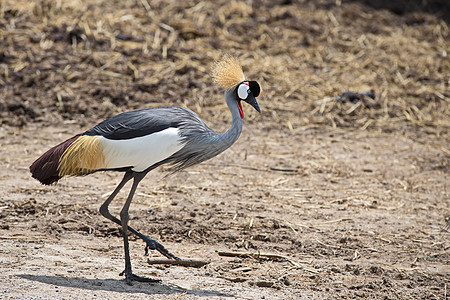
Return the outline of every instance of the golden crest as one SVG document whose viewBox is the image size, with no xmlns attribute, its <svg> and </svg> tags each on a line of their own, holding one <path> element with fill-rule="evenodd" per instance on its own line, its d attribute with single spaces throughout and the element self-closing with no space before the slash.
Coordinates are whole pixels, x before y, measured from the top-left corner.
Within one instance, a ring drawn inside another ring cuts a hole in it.
<svg viewBox="0 0 450 300">
<path fill-rule="evenodd" d="M 219 87 L 227 89 L 231 88 L 235 86 L 245 80 L 245 76 L 242 69 L 237 60 L 233 57 L 229 55 L 225 55 L 222 59 L 216 62 L 212 70 L 212 76 L 213 80 Z"/>
</svg>

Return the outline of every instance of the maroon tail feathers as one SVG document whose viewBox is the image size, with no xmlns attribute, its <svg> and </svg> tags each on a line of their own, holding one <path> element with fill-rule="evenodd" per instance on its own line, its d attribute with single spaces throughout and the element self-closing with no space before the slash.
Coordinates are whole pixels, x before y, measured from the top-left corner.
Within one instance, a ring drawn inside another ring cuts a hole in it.
<svg viewBox="0 0 450 300">
<path fill-rule="evenodd" d="M 32 177 L 38 180 L 43 184 L 48 185 L 55 183 L 61 178 L 58 173 L 58 165 L 61 157 L 64 152 L 80 135 L 75 135 L 77 136 L 72 137 L 47 151 L 32 164 L 29 169 L 32 174 Z"/>
</svg>

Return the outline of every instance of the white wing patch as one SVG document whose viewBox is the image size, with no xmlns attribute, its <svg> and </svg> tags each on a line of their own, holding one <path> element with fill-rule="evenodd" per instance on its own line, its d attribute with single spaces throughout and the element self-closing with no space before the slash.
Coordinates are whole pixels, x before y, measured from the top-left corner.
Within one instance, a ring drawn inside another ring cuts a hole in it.
<svg viewBox="0 0 450 300">
<path fill-rule="evenodd" d="M 173 127 L 148 135 L 136 138 L 123 140 L 113 140 L 102 137 L 100 137 L 100 142 L 103 148 L 103 153 L 105 157 L 106 168 L 109 169 L 127 167 L 132 167 L 133 171 L 139 172 L 143 171 L 156 163 L 169 157 L 173 154 L 182 149 L 184 145 L 181 141 L 178 129 Z"/>
</svg>

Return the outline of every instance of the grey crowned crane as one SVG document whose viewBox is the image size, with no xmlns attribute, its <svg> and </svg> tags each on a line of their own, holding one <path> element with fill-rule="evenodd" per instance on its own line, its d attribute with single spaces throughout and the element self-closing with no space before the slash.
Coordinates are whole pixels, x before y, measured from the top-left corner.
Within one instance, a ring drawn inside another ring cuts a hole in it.
<svg viewBox="0 0 450 300">
<path fill-rule="evenodd" d="M 55 183 L 64 176 L 88 175 L 98 171 L 115 171 L 124 172 L 124 177 L 112 193 L 100 207 L 100 213 L 106 218 L 121 226 L 123 236 L 125 257 L 125 270 L 119 275 L 124 276 L 129 285 L 133 281 L 154 282 L 159 280 L 138 276 L 132 273 L 128 239 L 128 231 L 136 235 L 146 243 L 145 253 L 150 249 L 158 251 L 169 259 L 179 259 L 158 242 L 128 225 L 129 217 L 129 208 L 138 185 L 148 172 L 164 164 L 171 164 L 170 172 L 176 172 L 205 161 L 219 154 L 231 146 L 238 138 L 242 130 L 244 117 L 241 101 L 246 102 L 261 112 L 256 99 L 260 92 L 259 84 L 255 81 L 247 81 L 237 60 L 230 56 L 226 56 L 215 64 L 212 73 L 213 80 L 218 86 L 225 89 L 225 99 L 232 116 L 232 124 L 227 132 L 218 133 L 209 128 L 195 113 L 185 107 L 160 107 L 139 109 L 122 113 L 104 121 L 83 133 L 72 137 L 47 151 L 30 166 L 31 176 L 46 185 Z M 132 185 L 125 203 L 120 213 L 120 220 L 109 212 L 109 205 L 126 183 L 133 178 Z"/>
</svg>

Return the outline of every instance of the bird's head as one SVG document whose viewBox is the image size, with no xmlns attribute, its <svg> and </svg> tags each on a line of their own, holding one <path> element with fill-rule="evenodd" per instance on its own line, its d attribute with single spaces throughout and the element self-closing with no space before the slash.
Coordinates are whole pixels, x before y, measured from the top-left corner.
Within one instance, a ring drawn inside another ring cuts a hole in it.
<svg viewBox="0 0 450 300">
<path fill-rule="evenodd" d="M 258 97 L 260 93 L 260 87 L 257 81 L 244 81 L 239 84 L 235 87 L 236 98 L 238 102 L 238 106 L 241 117 L 242 118 L 244 118 L 242 107 L 240 103 L 240 101 L 244 101 L 251 105 L 252 106 L 260 113 L 262 112 L 261 111 L 256 99 L 256 97 Z"/>
<path fill-rule="evenodd" d="M 241 101 L 245 101 L 252 106 L 259 112 L 262 113 L 256 99 L 259 95 L 261 90 L 259 84 L 255 81 L 247 81 L 241 67 L 235 58 L 226 54 L 223 58 L 216 63 L 212 71 L 212 78 L 217 85 L 230 91 L 235 99 L 238 107 L 241 118 L 244 118 L 244 114 L 242 108 Z"/>
</svg>

